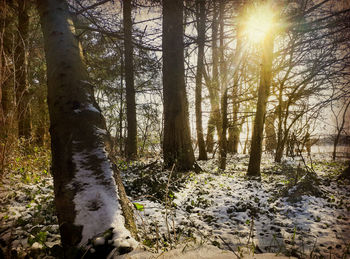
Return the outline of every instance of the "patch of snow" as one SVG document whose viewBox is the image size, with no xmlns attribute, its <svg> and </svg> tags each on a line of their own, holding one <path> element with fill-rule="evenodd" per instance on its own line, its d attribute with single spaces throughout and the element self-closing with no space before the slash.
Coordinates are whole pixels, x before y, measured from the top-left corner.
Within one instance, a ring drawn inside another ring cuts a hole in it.
<svg viewBox="0 0 350 259">
<path fill-rule="evenodd" d="M 32 244 L 32 248 L 35 249 L 42 249 L 43 247 L 43 245 L 37 242 L 35 242 Z"/>
<path fill-rule="evenodd" d="M 104 129 L 99 128 L 95 126 L 95 131 L 97 135 L 107 135 L 107 131 Z"/>
<path fill-rule="evenodd" d="M 137 223 L 141 230 L 149 225 L 148 235 L 157 235 L 154 231 L 156 227 L 159 236 L 168 236 L 168 230 L 173 234 L 173 227 L 183 235 L 188 232 L 198 240 L 206 240 L 218 242 L 222 248 L 228 249 L 227 245 L 223 243 L 220 237 L 236 251 L 239 247 L 246 246 L 248 239 L 255 244 L 264 252 L 277 251 L 282 247 L 290 249 L 294 247 L 303 247 L 303 251 L 306 255 L 318 247 L 317 254 L 329 254 L 329 247 L 333 248 L 332 255 L 341 255 L 342 251 L 350 244 L 350 218 L 348 210 L 350 209 L 350 188 L 346 185 L 340 186 L 333 182 L 328 185 L 321 185 L 322 192 L 336 199 L 332 204 L 324 198 L 304 195 L 298 203 L 293 204 L 288 202 L 279 192 L 287 185 L 289 180 L 284 172 L 263 174 L 261 182 L 252 180 L 248 180 L 244 177 L 248 165 L 246 157 L 228 160 L 228 169 L 223 172 L 217 169 L 217 163 L 213 160 L 197 162 L 205 172 L 198 174 L 192 174 L 179 190 L 173 192 L 175 207 L 168 208 L 167 215 L 168 229 L 166 225 L 165 203 L 155 201 L 151 201 L 140 193 L 134 201 L 144 205 L 144 211 L 138 212 Z M 274 165 L 272 157 L 263 160 L 262 168 L 269 169 Z M 296 159 L 287 159 L 286 163 L 297 168 L 300 162 Z M 165 170 L 157 178 L 166 183 L 168 174 Z M 131 172 L 126 170 L 127 183 L 130 183 Z M 342 201 L 342 206 L 338 208 Z"/>
<path fill-rule="evenodd" d="M 105 238 L 103 237 L 99 237 L 95 238 L 93 242 L 95 246 L 101 245 L 105 244 Z"/>
<path fill-rule="evenodd" d="M 87 105 L 86 104 L 85 110 L 88 110 L 93 112 L 100 113 L 100 111 L 90 103 Z"/>
<path fill-rule="evenodd" d="M 114 232 L 114 239 L 127 239 L 129 246 L 134 247 L 137 243 L 131 236 L 129 231 L 124 226 L 125 221 L 119 201 L 119 197 L 117 192 L 117 188 L 106 152 L 102 146 L 101 146 L 92 151 L 75 152 L 73 155 L 73 161 L 76 166 L 76 172 L 75 176 L 67 187 L 73 190 L 75 185 L 80 187 L 75 194 L 74 201 L 76 213 L 75 224 L 83 226 L 82 237 L 80 244 L 82 246 L 86 245 L 89 239 L 112 227 Z M 94 156 L 101 160 L 101 167 L 102 175 L 96 173 L 90 169 L 88 161 L 90 156 Z"/>
</svg>

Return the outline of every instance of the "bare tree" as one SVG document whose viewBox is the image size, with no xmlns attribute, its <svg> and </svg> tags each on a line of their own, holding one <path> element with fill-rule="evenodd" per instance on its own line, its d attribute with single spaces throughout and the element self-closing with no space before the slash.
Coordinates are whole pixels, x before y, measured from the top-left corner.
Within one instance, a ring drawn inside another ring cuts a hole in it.
<svg viewBox="0 0 350 259">
<path fill-rule="evenodd" d="M 260 82 L 258 92 L 258 96 L 256 112 L 254 122 L 254 126 L 252 135 L 250 155 L 247 176 L 260 176 L 260 168 L 262 152 L 263 131 L 266 113 L 266 109 L 269 93 L 270 95 L 270 89 L 272 74 L 273 44 L 273 39 L 272 35 L 266 35 L 266 36 L 263 42 L 262 53 L 262 58 L 260 76 Z"/>
</svg>

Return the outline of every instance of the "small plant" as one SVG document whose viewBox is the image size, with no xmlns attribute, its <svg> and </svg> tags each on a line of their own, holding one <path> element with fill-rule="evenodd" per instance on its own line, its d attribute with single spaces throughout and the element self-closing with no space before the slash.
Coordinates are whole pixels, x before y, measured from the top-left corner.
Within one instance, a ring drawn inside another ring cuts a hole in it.
<svg viewBox="0 0 350 259">
<path fill-rule="evenodd" d="M 31 247 L 35 242 L 37 242 L 45 247 L 46 247 L 46 244 L 45 243 L 47 239 L 47 232 L 45 231 L 40 231 L 36 234 L 32 236 L 34 237 L 28 237 L 28 243 Z"/>
<path fill-rule="evenodd" d="M 144 205 L 137 203 L 133 203 L 134 206 L 136 210 L 140 211 L 144 211 Z"/>
</svg>

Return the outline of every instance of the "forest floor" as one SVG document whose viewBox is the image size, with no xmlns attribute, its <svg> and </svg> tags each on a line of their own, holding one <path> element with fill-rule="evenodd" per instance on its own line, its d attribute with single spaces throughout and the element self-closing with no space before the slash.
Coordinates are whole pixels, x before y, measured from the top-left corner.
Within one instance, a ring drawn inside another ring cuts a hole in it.
<svg viewBox="0 0 350 259">
<path fill-rule="evenodd" d="M 271 157 L 265 156 L 262 163 L 262 176 L 260 181 L 245 178 L 248 161 L 248 156 L 239 155 L 228 158 L 227 170 L 223 171 L 219 170 L 215 159 L 199 162 L 199 166 L 204 170 L 200 173 L 179 173 L 169 170 L 163 170 L 161 163 L 153 159 L 129 163 L 120 162 L 119 167 L 128 194 L 136 209 L 136 217 L 142 244 L 151 252 L 158 253 L 178 247 L 189 247 L 193 244 L 213 245 L 222 249 L 233 251 L 239 256 L 244 251 L 255 253 L 273 253 L 301 258 L 350 258 L 350 181 L 346 179 L 336 180 L 345 167 L 345 162 L 333 162 L 320 156 L 305 165 L 300 159 L 289 159 L 280 164 L 273 163 Z M 45 169 L 34 172 L 20 167 L 7 175 L 0 186 L 0 246 L 7 256 L 22 257 L 28 254 L 33 258 L 42 258 L 46 255 L 57 257 L 61 253 L 57 220 L 54 215 L 52 179 Z"/>
</svg>

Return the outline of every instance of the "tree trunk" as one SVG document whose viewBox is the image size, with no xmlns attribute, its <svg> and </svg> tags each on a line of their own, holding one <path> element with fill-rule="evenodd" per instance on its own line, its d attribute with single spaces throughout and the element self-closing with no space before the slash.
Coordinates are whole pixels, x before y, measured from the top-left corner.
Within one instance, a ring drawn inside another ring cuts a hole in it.
<svg viewBox="0 0 350 259">
<path fill-rule="evenodd" d="M 0 74 L 1 102 L 0 147 L 0 175 L 3 175 L 8 159 L 12 155 L 13 147 L 18 137 L 17 134 L 17 115 L 15 102 L 16 100 L 14 71 L 15 71 L 13 63 L 5 60 L 15 60 L 17 55 L 13 51 L 16 43 L 13 38 L 15 29 L 15 22 L 18 20 L 15 14 L 11 11 L 13 8 L 13 3 L 9 1 L 1 1 L 0 6 L 1 25 L 0 44 L 0 61 L 1 67 Z"/>
<path fill-rule="evenodd" d="M 247 151 L 249 143 L 249 118 L 248 116 L 246 123 L 246 128 L 247 126 L 246 133 L 246 139 L 244 145 L 244 147 L 242 153 L 245 154 L 247 153 Z"/>
<path fill-rule="evenodd" d="M 188 112 L 188 107 L 185 82 L 184 77 L 184 54 L 183 31 L 183 0 L 163 0 L 163 34 L 162 38 L 163 58 L 163 86 L 164 108 L 164 129 L 163 152 L 165 166 L 170 167 L 175 163 L 177 170 L 189 170 L 193 168 L 194 160 L 194 155 L 191 140 Z"/>
<path fill-rule="evenodd" d="M 131 4 L 131 0 L 124 0 L 123 3 L 123 14 L 124 36 L 125 60 L 125 72 L 126 94 L 127 118 L 127 129 L 126 154 L 127 159 L 135 159 L 137 156 L 137 130 L 136 111 L 135 94 L 134 83 L 133 60 L 132 30 L 132 26 L 131 11 L 132 9 Z"/>
<path fill-rule="evenodd" d="M 337 148 L 341 134 L 342 130 L 343 132 L 344 126 L 346 121 L 347 111 L 350 106 L 350 102 L 349 100 L 345 107 L 342 119 L 341 126 L 340 124 L 339 128 L 337 124 L 337 129 L 338 131 L 336 136 L 334 140 L 333 147 L 332 160 L 336 160 Z"/>
<path fill-rule="evenodd" d="M 224 14 L 225 2 L 220 0 L 219 7 L 219 11 L 220 17 L 219 15 L 220 33 L 220 65 L 221 99 L 221 130 L 219 139 L 220 159 L 219 165 L 220 169 L 225 170 L 226 166 L 227 146 L 227 140 L 226 136 L 228 123 L 227 120 L 227 81 L 227 74 L 224 53 Z"/>
<path fill-rule="evenodd" d="M 123 107 L 124 99 L 123 93 L 124 75 L 124 70 L 125 72 L 124 65 L 124 57 L 123 53 L 121 53 L 120 64 L 121 69 L 120 74 L 120 96 L 119 100 L 120 104 L 119 111 L 119 133 L 119 151 L 120 155 L 124 155 L 124 150 L 125 144 L 123 136 L 123 130 L 124 110 L 124 105 Z"/>
<path fill-rule="evenodd" d="M 126 239 L 126 246 L 131 247 L 136 242 L 131 238 L 127 238 L 131 233 L 123 226 L 125 221 L 134 222 L 128 213 L 122 210 L 128 202 L 122 194 L 121 188 L 117 188 L 112 169 L 105 150 L 106 142 L 108 138 L 104 119 L 94 97 L 93 87 L 90 83 L 83 59 L 81 46 L 74 35 L 75 31 L 66 2 L 61 0 L 37 0 L 44 40 L 44 44 L 47 67 L 48 91 L 48 102 L 51 127 L 50 126 L 52 158 L 52 171 L 54 182 L 55 203 L 60 229 L 62 244 L 67 251 L 76 246 L 85 246 L 90 238 L 110 228 L 114 229 L 114 238 Z"/>
<path fill-rule="evenodd" d="M 217 136 L 220 143 L 220 139 L 222 130 L 221 125 L 222 125 L 220 113 L 220 108 L 219 85 L 219 76 L 218 65 L 219 61 L 218 52 L 217 42 L 218 36 L 218 14 L 219 14 L 217 6 L 218 0 L 213 0 L 213 10 L 212 33 L 212 76 L 211 80 L 205 74 L 206 84 L 208 89 L 211 107 L 211 112 L 209 122 L 213 123 L 208 123 L 207 146 L 207 152 L 213 152 L 214 142 L 214 133 L 216 128 L 217 132 Z M 215 127 L 211 126 L 215 124 Z"/>
<path fill-rule="evenodd" d="M 215 125 L 215 116 L 213 110 L 213 108 L 211 108 L 211 109 L 208 122 L 207 130 L 206 147 L 208 152 L 211 153 L 213 152 L 214 145 L 214 141 Z M 213 107 L 212 105 L 211 107 Z"/>
<path fill-rule="evenodd" d="M 283 102 L 283 84 L 281 84 L 279 90 L 279 94 L 278 99 L 279 103 L 276 109 L 278 118 L 277 137 L 276 149 L 275 158 L 275 162 L 280 163 L 282 159 L 283 155 L 284 147 L 285 143 L 283 143 L 283 135 L 287 134 L 285 133 L 287 132 L 283 132 L 282 123 L 283 125 L 283 120 L 287 120 L 287 118 L 284 118 L 283 113 L 283 112 L 285 109 Z"/>
<path fill-rule="evenodd" d="M 256 115 L 254 121 L 254 125 L 253 130 L 252 139 L 248 169 L 247 176 L 260 176 L 260 168 L 262 152 L 263 131 L 267 104 L 271 82 L 272 72 L 271 74 L 272 67 L 273 45 L 273 41 L 271 36 L 267 35 L 263 42 L 262 52 L 262 62 L 260 74 L 260 80 L 258 92 L 258 98 L 257 102 Z"/>
<path fill-rule="evenodd" d="M 275 122 L 276 116 L 274 112 L 272 112 L 266 116 L 265 131 L 265 149 L 268 153 L 272 154 L 275 152 L 277 144 L 276 139 L 276 133 L 274 124 Z"/>
<path fill-rule="evenodd" d="M 16 87 L 15 85 L 16 93 L 17 110 L 18 130 L 18 136 L 27 139 L 31 138 L 31 124 L 29 103 L 28 82 L 28 35 L 29 23 L 28 10 L 29 0 L 18 0 L 18 34 L 19 32 L 18 44 L 15 50 L 15 77 Z"/>
<path fill-rule="evenodd" d="M 202 100 L 202 75 L 204 67 L 204 57 L 205 35 L 205 25 L 206 19 L 205 4 L 205 0 L 197 0 L 199 10 L 199 14 L 197 15 L 198 23 L 197 27 L 198 29 L 198 46 L 197 69 L 196 77 L 195 100 L 196 124 L 197 139 L 198 141 L 199 155 L 198 160 L 208 160 L 207 156 L 205 144 L 203 135 L 202 118 L 202 106 L 201 108 Z"/>
<path fill-rule="evenodd" d="M 240 28 L 238 28 L 237 31 L 237 40 L 235 54 L 235 69 L 233 77 L 232 101 L 232 105 L 233 119 L 231 125 L 231 129 L 229 133 L 228 152 L 236 154 L 238 151 L 238 147 L 240 134 L 242 126 L 242 122 L 240 127 L 238 122 L 239 102 L 238 94 L 239 90 L 239 74 L 238 72 L 240 63 L 238 59 L 241 55 L 242 42 L 241 37 Z"/>
<path fill-rule="evenodd" d="M 285 146 L 286 145 L 287 137 L 285 134 L 277 146 L 276 151 L 275 157 L 275 161 L 276 163 L 280 163 L 282 160 L 283 155 Z M 288 133 L 283 133 L 286 134 Z"/>
</svg>

